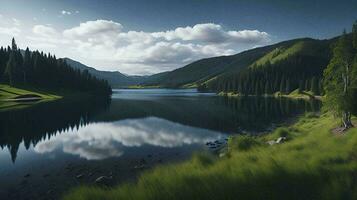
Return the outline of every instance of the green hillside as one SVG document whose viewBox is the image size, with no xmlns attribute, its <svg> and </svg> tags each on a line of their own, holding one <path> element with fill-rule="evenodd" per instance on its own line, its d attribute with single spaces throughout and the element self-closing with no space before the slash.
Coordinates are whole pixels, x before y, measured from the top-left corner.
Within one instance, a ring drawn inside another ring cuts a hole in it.
<svg viewBox="0 0 357 200">
<path fill-rule="evenodd" d="M 298 54 L 303 55 L 318 57 L 324 57 L 328 55 L 329 51 L 330 40 L 320 40 L 306 39 L 302 39 L 300 40 L 295 40 L 287 43 L 277 44 L 277 48 L 276 48 L 254 62 L 251 66 L 260 66 L 265 65 L 268 61 L 269 63 L 274 64 L 285 59 L 286 59 L 290 56 Z"/>
<path fill-rule="evenodd" d="M 250 63 L 246 63 L 245 67 L 240 67 L 239 70 L 233 66 L 230 71 L 226 71 L 213 79 L 206 81 L 198 87 L 201 90 L 208 90 L 218 92 L 232 92 L 244 95 L 272 95 L 278 92 L 282 94 L 288 94 L 297 89 L 300 91 L 311 91 L 317 95 L 323 95 L 322 82 L 322 77 L 323 71 L 327 65 L 331 57 L 331 48 L 336 40 L 335 38 L 328 40 L 317 40 L 306 38 L 288 41 L 262 48 L 270 49 L 265 54 L 254 61 Z M 252 51 L 261 51 L 261 47 Z M 241 59 L 236 62 L 241 62 Z"/>
<path fill-rule="evenodd" d="M 200 60 L 187 65 L 181 68 L 168 72 L 157 78 L 153 78 L 149 81 L 144 81 L 143 85 L 158 85 L 164 87 L 190 87 L 209 82 L 216 81 L 218 76 L 219 77 L 239 72 L 244 69 L 264 66 L 266 63 L 273 64 L 286 60 L 295 55 L 303 56 L 304 58 L 312 60 L 316 58 L 321 59 L 328 59 L 330 52 L 330 46 L 334 39 L 328 40 L 318 40 L 307 38 L 301 38 L 303 39 L 298 39 L 286 41 L 263 47 L 256 48 L 230 56 L 225 56 L 209 58 Z M 311 67 L 309 66 L 301 66 L 304 67 Z"/>
<path fill-rule="evenodd" d="M 217 57 L 199 60 L 183 67 L 166 73 L 162 76 L 160 76 L 144 82 L 144 85 L 160 85 L 164 87 L 179 87 L 186 84 L 195 82 L 201 80 L 205 80 L 221 73 L 227 69 L 227 64 L 230 64 L 234 60 L 232 56 L 223 56 L 221 57 Z"/>
</svg>

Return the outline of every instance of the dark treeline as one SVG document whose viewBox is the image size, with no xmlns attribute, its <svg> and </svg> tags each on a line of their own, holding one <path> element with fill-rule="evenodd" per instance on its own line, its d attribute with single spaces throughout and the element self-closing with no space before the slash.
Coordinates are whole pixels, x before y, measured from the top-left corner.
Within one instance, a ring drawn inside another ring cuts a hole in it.
<svg viewBox="0 0 357 200">
<path fill-rule="evenodd" d="M 221 104 L 232 110 L 233 110 L 234 116 L 232 117 L 239 126 L 239 130 L 244 131 L 248 131 L 251 133 L 259 133 L 275 128 L 275 124 L 279 124 L 285 121 L 287 118 L 302 114 L 309 112 L 314 112 L 319 111 L 322 105 L 321 101 L 316 100 L 308 101 L 300 99 L 278 98 L 269 97 L 265 98 L 246 97 L 234 98 L 226 98 L 219 98 Z"/>
<path fill-rule="evenodd" d="M 219 92 L 221 91 L 228 92 L 235 92 L 244 95 L 254 95 L 273 94 L 280 91 L 283 94 L 287 94 L 299 88 L 299 92 L 306 91 L 312 91 L 315 95 L 319 95 L 323 94 L 322 79 L 323 70 L 328 63 L 328 59 L 324 57 L 314 57 L 306 55 L 300 55 L 298 54 L 289 56 L 286 58 L 272 64 L 273 63 L 268 62 L 262 65 L 254 65 L 249 68 L 237 73 L 225 75 L 217 78 L 217 80 L 209 82 L 209 84 L 200 85 L 199 90 L 207 90 Z"/>
<path fill-rule="evenodd" d="M 1 47 L 0 50 L 0 83 L 4 83 L 13 86 L 31 86 L 48 89 L 55 90 L 67 89 L 70 90 L 82 91 L 87 92 L 87 91 L 99 93 L 110 94 L 111 92 L 111 88 L 106 80 L 100 80 L 92 76 L 87 70 L 82 72 L 69 66 L 63 59 L 57 59 L 55 55 L 47 54 L 37 51 L 31 52 L 28 48 L 23 52 L 18 48 L 14 39 L 12 41 L 12 47 L 8 46 L 7 48 Z"/>
</svg>

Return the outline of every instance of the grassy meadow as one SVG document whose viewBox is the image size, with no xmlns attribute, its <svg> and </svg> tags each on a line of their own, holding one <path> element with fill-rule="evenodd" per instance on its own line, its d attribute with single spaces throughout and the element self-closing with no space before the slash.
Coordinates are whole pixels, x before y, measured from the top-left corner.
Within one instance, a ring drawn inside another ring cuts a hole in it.
<svg viewBox="0 0 357 200">
<path fill-rule="evenodd" d="M 312 113 L 302 117 L 294 124 L 276 129 L 274 132 L 260 137 L 236 136 L 230 138 L 225 156 L 219 158 L 210 154 L 197 154 L 190 160 L 183 163 L 160 166 L 143 174 L 135 184 L 125 184 L 112 188 L 106 188 L 90 186 L 83 186 L 75 189 L 65 196 L 64 200 L 119 199 L 150 199 L 154 200 L 167 199 L 293 199 L 357 199 L 357 128 L 353 128 L 343 134 L 338 135 L 331 133 L 332 129 L 338 126 L 339 122 L 329 114 L 319 116 Z M 282 135 L 288 139 L 285 143 L 268 146 L 267 141 L 281 137 Z"/>
<path fill-rule="evenodd" d="M 53 93 L 33 88 L 22 87 L 20 88 L 16 87 L 12 87 L 8 85 L 0 84 L 0 110 L 4 110 L 16 108 L 21 108 L 26 107 L 30 104 L 26 103 L 13 101 L 12 100 L 22 95 L 26 95 L 30 94 L 39 96 L 43 99 L 40 101 L 45 101 L 58 99 L 62 97 L 61 96 L 52 94 Z"/>
</svg>

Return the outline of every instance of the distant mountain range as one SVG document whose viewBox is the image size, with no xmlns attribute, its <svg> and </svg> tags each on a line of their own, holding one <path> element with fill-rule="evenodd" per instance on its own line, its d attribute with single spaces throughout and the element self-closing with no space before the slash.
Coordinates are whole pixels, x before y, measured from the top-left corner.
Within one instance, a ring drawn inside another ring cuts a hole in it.
<svg viewBox="0 0 357 200">
<path fill-rule="evenodd" d="M 81 70 L 81 71 L 88 70 L 89 73 L 98 78 L 107 80 L 112 87 L 125 87 L 131 85 L 136 85 L 140 83 L 141 83 L 143 77 L 137 76 L 130 76 L 123 74 L 118 71 L 101 71 L 96 69 L 92 67 L 87 66 L 77 61 L 73 60 L 69 58 L 64 58 L 65 61 L 73 68 Z"/>
<path fill-rule="evenodd" d="M 307 56 L 311 59 L 315 59 L 328 58 L 331 53 L 330 47 L 336 38 L 325 40 L 319 40 L 308 38 L 301 38 L 303 39 L 298 39 L 286 41 L 271 45 L 252 49 L 230 56 L 222 56 L 203 59 L 196 61 L 185 66 L 172 71 L 156 74 L 149 76 L 130 76 L 123 74 L 118 71 L 111 72 L 105 71 L 100 71 L 68 58 L 64 59 L 73 67 L 82 70 L 86 69 L 94 76 L 107 80 L 114 87 L 126 87 L 132 85 L 153 86 L 174 88 L 183 87 L 195 87 L 199 84 L 206 83 L 214 80 L 218 77 L 233 73 L 237 73 L 243 69 L 262 65 L 268 62 L 273 63 L 285 59 L 289 59 L 290 56 L 297 54 Z M 301 66 L 305 68 L 310 66 Z"/>
</svg>

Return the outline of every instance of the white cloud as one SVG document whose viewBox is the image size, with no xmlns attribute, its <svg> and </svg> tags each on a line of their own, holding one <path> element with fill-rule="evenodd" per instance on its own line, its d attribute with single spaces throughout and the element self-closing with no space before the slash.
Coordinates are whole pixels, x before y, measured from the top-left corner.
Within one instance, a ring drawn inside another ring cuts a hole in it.
<svg viewBox="0 0 357 200">
<path fill-rule="evenodd" d="M 227 30 L 220 25 L 212 23 L 198 24 L 192 26 L 182 27 L 178 27 L 172 30 L 152 32 L 125 30 L 122 24 L 113 21 L 100 19 L 93 21 L 89 21 L 81 23 L 77 26 L 58 31 L 51 26 L 47 25 L 37 25 L 33 27 L 33 36 L 26 36 L 34 46 L 38 47 L 42 45 L 46 49 L 39 49 L 49 51 L 63 57 L 71 57 L 90 66 L 105 70 L 117 70 L 129 74 L 150 74 L 174 69 L 199 59 L 207 57 L 226 55 L 230 55 L 249 48 L 269 43 L 271 37 L 268 33 L 256 30 Z"/>
<path fill-rule="evenodd" d="M 242 31 L 229 31 L 226 33 L 230 36 L 230 40 L 237 41 L 237 42 L 254 43 L 267 42 L 271 39 L 269 39 L 269 34 L 265 32 L 261 32 L 257 30 L 244 30 Z"/>
<path fill-rule="evenodd" d="M 178 39 L 186 41 L 198 41 L 210 43 L 217 43 L 238 42 L 251 43 L 265 41 L 269 40 L 269 35 L 265 32 L 261 32 L 257 30 L 230 31 L 225 31 L 221 25 L 210 23 L 204 24 L 198 24 L 192 27 L 188 26 L 183 28 L 184 27 L 179 27 L 174 30 L 164 32 L 160 32 L 152 33 L 154 37 L 162 37 L 168 40 L 173 40 Z"/>
<path fill-rule="evenodd" d="M 12 18 L 13 24 L 16 26 L 21 26 L 22 22 L 21 24 L 21 21 L 15 18 Z"/>
<path fill-rule="evenodd" d="M 12 36 L 18 36 L 21 32 L 21 30 L 19 28 L 15 27 L 7 28 L 9 27 L 0 27 L 0 34 L 4 34 Z"/>
<path fill-rule="evenodd" d="M 82 23 L 78 26 L 70 29 L 68 29 L 63 32 L 64 36 L 75 39 L 85 41 L 91 42 L 95 42 L 95 41 L 98 37 L 103 38 L 103 37 L 107 39 L 108 37 L 115 36 L 121 32 L 122 26 L 120 23 L 112 22 L 114 21 L 101 20 L 98 20 L 94 21 L 88 21 L 84 23 Z"/>
<path fill-rule="evenodd" d="M 62 10 L 61 13 L 63 15 L 71 15 L 72 13 L 70 11 Z"/>
<path fill-rule="evenodd" d="M 41 36 L 48 37 L 52 37 L 56 35 L 57 33 L 57 31 L 53 28 L 49 26 L 41 25 L 35 25 L 32 30 L 33 32 L 33 33 L 37 34 Z"/>
<path fill-rule="evenodd" d="M 154 117 L 147 117 L 149 118 L 123 120 L 110 123 L 95 123 L 87 125 L 78 129 L 70 130 L 62 133 L 54 134 L 56 135 L 48 140 L 39 142 L 34 148 L 35 152 L 42 153 L 49 153 L 61 149 L 65 153 L 77 155 L 88 160 L 96 160 L 120 156 L 125 153 L 128 147 L 133 148 L 148 145 L 157 147 L 170 148 L 188 145 L 199 144 L 203 144 L 208 141 L 212 141 L 224 138 L 224 135 L 218 132 L 183 125 L 166 120 Z M 159 130 L 157 124 L 161 124 Z"/>
</svg>

